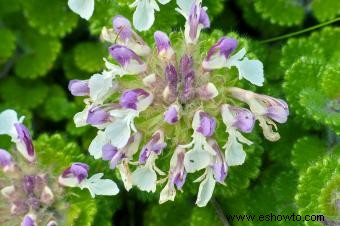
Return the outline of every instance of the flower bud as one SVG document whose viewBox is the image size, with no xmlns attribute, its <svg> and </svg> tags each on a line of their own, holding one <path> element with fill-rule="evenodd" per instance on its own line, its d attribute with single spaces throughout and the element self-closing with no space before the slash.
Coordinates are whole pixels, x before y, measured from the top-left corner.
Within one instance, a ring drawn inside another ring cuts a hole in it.
<svg viewBox="0 0 340 226">
<path fill-rule="evenodd" d="M 207 84 L 202 86 L 197 89 L 198 96 L 203 100 L 210 100 L 214 98 L 218 95 L 218 91 L 214 84 L 212 83 L 207 83 Z"/>
<path fill-rule="evenodd" d="M 73 163 L 70 167 L 65 170 L 61 176 L 59 176 L 59 180 L 58 181 L 61 185 L 71 187 L 75 187 L 77 186 L 84 180 L 88 177 L 88 173 L 89 167 L 87 164 L 78 162 L 79 163 Z"/>
<path fill-rule="evenodd" d="M 176 123 L 180 119 L 179 110 L 179 106 L 175 104 L 172 104 L 167 110 L 164 114 L 164 119 L 167 123 L 172 125 Z"/>
<path fill-rule="evenodd" d="M 72 80 L 69 82 L 68 89 L 74 97 L 75 96 L 88 96 L 90 92 L 89 85 L 87 80 Z"/>
<path fill-rule="evenodd" d="M 139 162 L 142 164 L 146 163 L 152 152 L 158 155 L 159 155 L 166 146 L 166 144 L 164 141 L 164 132 L 161 130 L 157 130 L 152 136 L 152 137 L 149 142 L 145 145 L 141 151 L 139 158 Z"/>
</svg>

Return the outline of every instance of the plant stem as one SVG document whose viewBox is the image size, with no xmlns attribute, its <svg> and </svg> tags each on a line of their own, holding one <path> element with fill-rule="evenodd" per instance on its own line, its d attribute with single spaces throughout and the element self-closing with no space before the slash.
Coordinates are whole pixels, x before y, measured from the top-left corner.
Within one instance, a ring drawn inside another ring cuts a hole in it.
<svg viewBox="0 0 340 226">
<path fill-rule="evenodd" d="M 340 21 L 340 17 L 334 19 L 333 20 L 322 23 L 308 28 L 295 32 L 291 33 L 276 37 L 268 39 L 259 42 L 262 43 L 268 43 L 277 41 L 288 38 L 294 36 L 302 34 L 306 32 L 308 32 L 319 28 L 336 22 Z"/>
<path fill-rule="evenodd" d="M 224 214 L 222 209 L 220 205 L 216 199 L 215 197 L 212 197 L 210 201 L 216 212 L 216 213 L 220 220 L 223 225 L 224 226 L 230 226 L 230 225 L 227 219 Z"/>
</svg>

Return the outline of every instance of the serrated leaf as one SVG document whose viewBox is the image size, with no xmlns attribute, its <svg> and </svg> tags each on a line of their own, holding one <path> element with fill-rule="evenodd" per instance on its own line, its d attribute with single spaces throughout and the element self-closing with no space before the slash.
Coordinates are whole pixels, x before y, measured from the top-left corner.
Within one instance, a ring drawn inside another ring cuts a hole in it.
<svg viewBox="0 0 340 226">
<path fill-rule="evenodd" d="M 314 15 L 318 20 L 322 22 L 325 21 L 335 18 L 336 16 L 340 14 L 340 2 L 336 0 L 313 0 L 311 4 L 311 7 Z"/>
<path fill-rule="evenodd" d="M 257 12 L 261 14 L 264 19 L 268 19 L 271 23 L 276 24 L 283 26 L 290 26 L 297 25 L 302 23 L 304 18 L 304 10 L 303 6 L 301 2 L 297 0 L 292 0 L 288 1 L 284 0 L 278 0 L 274 1 L 268 0 L 255 0 L 255 8 Z"/>
<path fill-rule="evenodd" d="M 23 54 L 20 56 L 18 58 L 15 65 L 15 74 L 22 78 L 35 79 L 42 76 L 45 76 L 48 71 L 52 68 L 55 61 L 61 49 L 61 44 L 57 39 L 46 37 L 35 33 L 30 30 L 28 30 L 22 35 L 21 39 L 24 43 L 21 44 L 23 48 Z"/>
<path fill-rule="evenodd" d="M 80 69 L 89 73 L 93 73 L 101 71 L 104 67 L 104 64 L 103 57 L 108 55 L 108 51 L 104 46 L 102 43 L 98 43 L 86 42 L 85 43 L 81 43 L 76 46 L 74 50 L 74 61 L 77 67 Z"/>
<path fill-rule="evenodd" d="M 12 31 L 6 28 L 0 28 L 0 64 L 5 62 L 7 59 L 11 57 L 15 49 L 16 45 L 16 38 Z"/>
<path fill-rule="evenodd" d="M 336 133 L 340 133 L 340 104 L 337 99 L 333 100 L 329 99 L 323 94 L 314 89 L 310 88 L 305 88 L 300 94 L 300 104 L 307 110 L 307 114 L 316 121 L 330 126 L 334 128 Z"/>
<path fill-rule="evenodd" d="M 310 166 L 321 158 L 326 154 L 326 146 L 325 142 L 315 137 L 309 136 L 298 139 L 294 145 L 292 151 L 292 165 L 301 171 L 301 170 L 304 171 Z"/>
<path fill-rule="evenodd" d="M 22 2 L 24 13 L 30 25 L 38 30 L 42 34 L 47 34 L 56 37 L 63 37 L 73 29 L 76 25 L 78 20 L 78 16 L 69 9 L 66 1 L 54 0 L 45 1 L 35 0 L 24 0 Z"/>
<path fill-rule="evenodd" d="M 19 109 L 31 109 L 36 107 L 42 103 L 45 99 L 47 95 L 48 89 L 47 85 L 39 81 L 34 82 L 21 80 L 11 76 L 7 79 L 3 80 L 0 84 L 0 95 L 8 107 Z"/>
</svg>

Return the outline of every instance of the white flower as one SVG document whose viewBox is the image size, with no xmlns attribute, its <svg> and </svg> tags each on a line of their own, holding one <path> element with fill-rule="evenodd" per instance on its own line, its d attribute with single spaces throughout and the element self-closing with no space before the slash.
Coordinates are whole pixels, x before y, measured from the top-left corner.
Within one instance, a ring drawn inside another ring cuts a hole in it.
<svg viewBox="0 0 340 226">
<path fill-rule="evenodd" d="M 154 14 L 155 10 L 159 12 L 159 7 L 156 1 L 157 0 L 136 0 L 135 2 L 131 4 L 131 7 L 136 7 L 136 9 L 133 15 L 133 23 L 135 27 L 138 31 L 143 31 L 147 30 L 153 25 L 155 18 Z M 166 4 L 171 1 L 169 0 L 158 0 L 159 3 L 164 4 L 162 5 Z"/>
<path fill-rule="evenodd" d="M 81 17 L 87 20 L 89 20 L 93 13 L 94 9 L 94 0 L 68 0 L 68 5 L 70 9 Z"/>
<path fill-rule="evenodd" d="M 89 190 L 91 195 L 93 198 L 97 195 L 103 195 L 112 196 L 118 194 L 119 190 L 117 184 L 111 180 L 109 179 L 100 179 L 102 178 L 104 174 L 102 173 L 97 173 L 90 178 L 82 181 L 79 186 L 82 190 L 83 189 L 85 188 Z"/>
</svg>

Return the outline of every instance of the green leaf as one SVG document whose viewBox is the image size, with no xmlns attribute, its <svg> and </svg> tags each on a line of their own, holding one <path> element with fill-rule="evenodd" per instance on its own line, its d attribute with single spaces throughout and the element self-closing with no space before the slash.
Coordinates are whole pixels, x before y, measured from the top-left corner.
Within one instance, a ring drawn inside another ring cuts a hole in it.
<svg viewBox="0 0 340 226">
<path fill-rule="evenodd" d="M 325 124 L 334 128 L 336 133 L 340 134 L 340 104 L 337 99 L 333 100 L 329 99 L 324 95 L 320 92 L 314 89 L 309 88 L 303 90 L 300 95 L 300 104 L 307 110 L 307 114 L 317 122 Z"/>
<path fill-rule="evenodd" d="M 6 28 L 0 28 L 0 64 L 3 63 L 9 58 L 13 55 L 16 45 L 16 38 L 12 31 Z"/>
<path fill-rule="evenodd" d="M 7 79 L 1 81 L 0 86 L 0 96 L 4 101 L 8 107 L 19 109 L 30 109 L 35 108 L 39 105 L 43 103 L 48 93 L 48 89 L 47 85 L 39 81 L 34 82 L 21 80 L 11 76 Z"/>
<path fill-rule="evenodd" d="M 281 0 L 272 1 L 270 0 L 255 0 L 255 8 L 257 12 L 261 14 L 263 18 L 269 20 L 273 24 L 278 24 L 282 26 L 289 26 L 298 25 L 302 23 L 304 18 L 304 10 L 303 6 L 300 1 L 296 0 L 289 0 L 291 1 Z"/>
<path fill-rule="evenodd" d="M 25 0 L 20 2 L 22 2 L 24 13 L 29 25 L 37 29 L 40 33 L 45 35 L 47 34 L 54 37 L 63 37 L 73 29 L 77 24 L 78 16 L 69 9 L 66 1 L 54 0 L 45 1 L 35 0 Z"/>
<path fill-rule="evenodd" d="M 338 15 L 340 14 L 340 2 L 336 0 L 313 0 L 311 4 L 311 8 L 313 12 L 315 17 L 321 22 L 329 20 L 334 18 Z"/>
<path fill-rule="evenodd" d="M 340 85 L 340 64 L 336 65 L 329 65 L 322 73 L 321 78 L 321 88 L 324 94 L 325 93 L 329 98 L 333 99 L 340 98 L 340 93 L 339 89 Z"/>
<path fill-rule="evenodd" d="M 8 1 L 9 0 L 0 0 L 0 18 L 5 18 L 8 14 L 16 12 L 20 10 L 20 1 L 22 0 L 11 0 L 10 5 Z"/>
<path fill-rule="evenodd" d="M 305 136 L 307 137 L 300 138 L 297 140 L 293 147 L 292 154 L 292 165 L 296 168 L 301 171 L 304 171 L 310 166 L 321 158 L 326 154 L 326 146 L 325 142 L 315 137 L 309 136 Z"/>
<path fill-rule="evenodd" d="M 295 197 L 298 206 L 299 214 L 303 215 L 312 214 L 321 214 L 325 216 L 329 219 L 331 219 L 335 216 L 334 213 L 334 208 L 336 204 L 333 195 L 339 191 L 339 183 L 335 183 L 335 181 L 338 181 L 338 177 L 340 168 L 339 159 L 339 146 L 336 151 L 335 149 L 331 155 L 319 160 L 317 163 L 311 166 L 303 173 L 301 175 L 299 179 L 298 191 Z M 320 225 L 320 223 L 308 221 L 304 223 L 307 225 Z M 328 207 L 332 206 L 332 208 Z"/>
<path fill-rule="evenodd" d="M 23 49 L 23 55 L 19 56 L 15 65 L 15 72 L 18 76 L 22 78 L 35 79 L 39 77 L 45 76 L 48 71 L 52 68 L 55 61 L 61 49 L 61 44 L 57 39 L 46 37 L 35 33 L 31 30 L 28 30 L 20 37 L 22 42 L 20 47 Z"/>
<path fill-rule="evenodd" d="M 108 51 L 102 43 L 85 42 L 77 45 L 74 50 L 74 59 L 76 66 L 80 69 L 89 73 L 92 73 L 99 72 L 104 68 L 104 64 L 103 57 L 107 57 Z"/>
<path fill-rule="evenodd" d="M 190 226 L 212 226 L 210 225 L 219 226 L 223 226 L 222 222 L 220 220 L 217 215 L 215 211 L 210 204 L 208 207 L 202 208 L 197 207 L 193 208 L 190 221 Z"/>
</svg>

